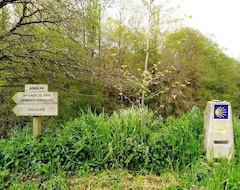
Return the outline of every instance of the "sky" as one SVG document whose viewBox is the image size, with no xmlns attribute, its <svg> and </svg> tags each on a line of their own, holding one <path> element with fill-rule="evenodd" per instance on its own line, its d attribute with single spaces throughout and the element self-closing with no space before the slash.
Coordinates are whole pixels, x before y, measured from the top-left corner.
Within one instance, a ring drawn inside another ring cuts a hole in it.
<svg viewBox="0 0 240 190">
<path fill-rule="evenodd" d="M 186 25 L 192 28 L 197 29 L 204 35 L 209 36 L 213 35 L 213 41 L 217 42 L 220 48 L 228 55 L 236 59 L 240 60 L 240 0 L 169 0 L 173 2 L 180 4 L 180 11 L 188 15 L 188 16 L 192 16 L 191 19 L 188 19 L 185 21 Z"/>
</svg>

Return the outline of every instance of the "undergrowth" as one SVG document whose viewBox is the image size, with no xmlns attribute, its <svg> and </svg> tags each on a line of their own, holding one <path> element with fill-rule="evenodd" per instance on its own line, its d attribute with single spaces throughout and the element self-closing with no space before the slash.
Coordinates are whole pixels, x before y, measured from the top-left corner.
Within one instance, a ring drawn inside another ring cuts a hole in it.
<svg viewBox="0 0 240 190">
<path fill-rule="evenodd" d="M 194 108 L 180 118 L 169 117 L 165 120 L 155 117 L 151 111 L 145 109 L 145 126 L 141 126 L 141 114 L 138 110 L 132 109 L 122 110 L 109 115 L 103 113 L 98 115 L 89 110 L 87 113 L 82 112 L 77 119 L 68 123 L 57 130 L 51 131 L 45 130 L 37 139 L 35 145 L 32 140 L 32 126 L 28 126 L 21 132 L 16 128 L 10 140 L 1 140 L 0 149 L 0 185 L 1 189 L 12 187 L 24 178 L 26 182 L 26 186 L 33 186 L 29 189 L 57 189 L 63 189 L 68 187 L 67 176 L 79 176 L 87 174 L 96 174 L 111 170 L 119 170 L 130 171 L 132 175 L 156 175 L 163 176 L 169 173 L 176 174 L 175 178 L 178 182 L 172 185 L 172 189 L 191 188 L 195 185 L 197 187 L 207 187 L 217 183 L 222 187 L 240 188 L 240 180 L 234 178 L 239 175 L 240 167 L 238 159 L 233 159 L 232 163 L 224 163 L 220 166 L 211 164 L 206 162 L 202 146 L 203 142 L 203 116 L 198 109 Z M 239 139 L 239 124 L 236 120 L 235 125 L 235 144 Z M 236 144 L 236 150 L 235 157 L 239 159 L 239 148 Z M 34 185 L 28 182 L 34 178 L 36 180 Z"/>
</svg>

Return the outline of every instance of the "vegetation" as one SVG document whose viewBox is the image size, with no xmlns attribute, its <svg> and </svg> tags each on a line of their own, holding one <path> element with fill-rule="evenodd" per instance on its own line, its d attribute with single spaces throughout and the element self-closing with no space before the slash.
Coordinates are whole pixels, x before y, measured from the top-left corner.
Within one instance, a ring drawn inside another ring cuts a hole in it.
<svg viewBox="0 0 240 190">
<path fill-rule="evenodd" d="M 86 113 L 82 112 L 78 118 L 53 131 L 46 130 L 37 140 L 35 145 L 32 140 L 31 126 L 26 126 L 23 132 L 15 131 L 10 140 L 2 140 L 0 149 L 1 189 L 5 188 L 16 189 L 76 189 L 82 187 L 96 189 L 103 187 L 107 189 L 122 188 L 165 189 L 171 188 L 182 189 L 186 188 L 209 189 L 239 189 L 239 149 L 238 145 L 239 137 L 239 121 L 234 119 L 235 146 L 236 144 L 235 158 L 230 162 L 223 160 L 218 164 L 208 163 L 205 159 L 205 153 L 202 147 L 203 142 L 203 118 L 201 113 L 198 109 L 194 108 L 192 110 L 180 118 L 169 117 L 166 121 L 155 117 L 151 111 L 145 109 L 146 119 L 146 126 L 141 128 L 141 112 L 134 109 L 122 110 L 114 113 L 110 116 L 106 114 L 97 115 L 90 111 Z"/>
<path fill-rule="evenodd" d="M 211 38 L 204 36 L 198 31 L 183 26 L 180 18 L 175 18 L 172 10 L 167 3 L 151 0 L 139 0 L 139 2 L 128 0 L 115 1 L 111 0 L 41 0 L 9 0 L 0 2 L 0 105 L 0 189 L 104 189 L 214 189 L 239 189 L 239 150 L 239 122 L 234 119 L 234 130 L 236 150 L 234 159 L 229 163 L 223 160 L 218 164 L 208 163 L 205 159 L 205 153 L 202 147 L 203 131 L 203 118 L 202 113 L 207 101 L 214 99 L 225 100 L 231 102 L 235 115 L 239 115 L 239 62 L 225 54 Z M 25 84 L 48 84 L 49 90 L 59 92 L 59 116 L 43 118 L 43 133 L 38 137 L 36 145 L 32 141 L 32 117 L 17 117 L 11 111 L 14 106 L 12 96 L 17 92 L 23 91 Z"/>
<path fill-rule="evenodd" d="M 0 19 L 2 26 L 0 32 L 0 63 L 0 102 L 2 106 L 0 120 L 0 137 L 9 139 L 13 127 L 17 125 L 22 128 L 31 121 L 31 117 L 16 117 L 10 110 L 15 106 L 11 98 L 16 92 L 22 92 L 25 83 L 49 84 L 49 91 L 57 91 L 59 95 L 59 117 L 45 118 L 45 123 L 52 128 L 58 127 L 59 123 L 63 123 L 76 117 L 80 110 L 87 110 L 89 106 L 100 113 L 104 107 L 105 112 L 110 113 L 124 107 L 145 105 L 152 109 L 156 115 L 160 115 L 165 118 L 171 115 L 181 116 L 194 106 L 204 109 L 208 100 L 215 99 L 226 100 L 231 102 L 236 112 L 239 105 L 238 99 L 239 95 L 239 65 L 237 61 L 225 55 L 215 42 L 204 36 L 198 31 L 188 28 L 178 27 L 181 23 L 181 18 L 175 18 L 167 3 L 161 3 L 154 1 L 139 1 L 137 5 L 132 1 L 117 1 L 105 0 L 67 1 L 63 0 L 27 1 L 12 0 L 0 2 Z M 128 10 L 129 4 L 136 9 Z M 113 14 L 111 5 L 116 7 Z M 141 21 L 146 20 L 145 24 Z"/>
</svg>

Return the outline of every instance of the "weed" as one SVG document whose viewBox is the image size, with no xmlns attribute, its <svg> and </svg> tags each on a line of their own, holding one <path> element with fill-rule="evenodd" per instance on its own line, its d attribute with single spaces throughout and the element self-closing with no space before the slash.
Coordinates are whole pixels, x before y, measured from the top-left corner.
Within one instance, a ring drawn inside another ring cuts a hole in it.
<svg viewBox="0 0 240 190">
<path fill-rule="evenodd" d="M 161 181 L 162 187 L 173 189 L 201 189 L 215 187 L 214 189 L 240 189 L 240 184 L 239 177 L 240 165 L 239 160 L 240 150 L 239 146 L 240 142 L 240 122 L 234 118 L 234 128 L 235 156 L 231 162 L 227 162 L 223 160 L 217 166 L 206 161 L 202 146 L 203 136 L 203 116 L 195 107 L 190 111 L 179 118 L 170 117 L 164 120 L 155 117 L 151 111 L 145 109 L 145 125 L 141 127 L 141 113 L 135 109 L 121 110 L 110 115 L 102 113 L 98 115 L 90 111 L 81 113 L 79 117 L 74 120 L 69 122 L 64 126 L 54 131 L 44 131 L 37 139 L 37 144 L 33 144 L 32 139 L 31 126 L 26 126 L 26 130 L 19 132 L 15 131 L 10 140 L 1 140 L 0 147 L 0 171 L 1 188 L 13 187 L 17 189 L 36 189 L 41 186 L 42 189 L 53 188 L 63 189 L 67 186 L 66 175 L 75 176 L 81 176 L 89 173 L 96 174 L 100 172 L 105 178 L 107 174 L 102 171 L 117 170 L 129 171 L 132 175 L 127 177 L 129 180 L 142 175 L 136 180 L 134 185 L 130 183 L 129 188 L 142 186 L 141 183 L 150 183 L 151 182 L 142 176 L 152 174 L 156 174 L 162 176 Z M 122 187 L 121 184 L 124 180 L 122 176 L 114 174 L 105 181 L 103 185 L 111 186 L 117 189 Z M 35 179 L 42 175 L 41 180 L 35 181 L 35 185 L 31 184 L 28 180 L 23 183 L 12 180 L 12 174 L 21 173 Z M 93 188 L 99 182 L 92 180 L 90 184 Z M 154 187 L 149 184 L 148 187 Z"/>
<path fill-rule="evenodd" d="M 4 189 L 9 187 L 11 183 L 11 176 L 9 171 L 7 170 L 1 169 L 0 174 L 0 189 Z"/>
</svg>

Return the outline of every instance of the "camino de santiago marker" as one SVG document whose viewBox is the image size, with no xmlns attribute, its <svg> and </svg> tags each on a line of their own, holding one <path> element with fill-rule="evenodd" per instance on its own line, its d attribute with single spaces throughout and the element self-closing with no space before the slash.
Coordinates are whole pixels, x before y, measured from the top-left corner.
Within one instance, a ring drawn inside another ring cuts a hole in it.
<svg viewBox="0 0 240 190">
<path fill-rule="evenodd" d="M 48 92 L 48 85 L 46 84 L 25 84 L 25 92 L 17 92 L 12 98 L 16 105 L 12 110 L 17 116 L 33 116 L 33 138 L 35 142 L 36 136 L 38 136 L 41 132 L 41 116 L 54 116 L 58 115 L 58 93 L 56 92 Z"/>
<path fill-rule="evenodd" d="M 234 140 L 233 135 L 232 118 L 232 114 L 231 105 L 229 102 L 225 101 L 214 100 L 208 102 L 206 108 L 204 118 L 204 128 L 205 132 L 204 141 L 204 147 L 206 150 L 206 155 L 208 160 L 211 161 L 217 161 L 221 158 L 226 158 L 230 161 L 232 157 L 234 152 Z"/>
</svg>

